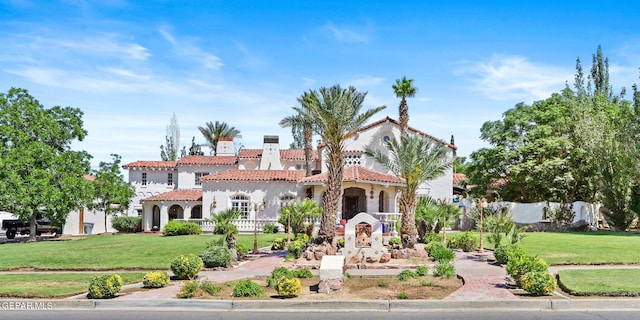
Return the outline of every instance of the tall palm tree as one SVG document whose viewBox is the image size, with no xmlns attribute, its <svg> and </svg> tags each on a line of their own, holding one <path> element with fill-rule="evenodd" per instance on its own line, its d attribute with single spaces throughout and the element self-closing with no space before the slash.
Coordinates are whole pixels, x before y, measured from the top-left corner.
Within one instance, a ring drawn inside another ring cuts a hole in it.
<svg viewBox="0 0 640 320">
<path fill-rule="evenodd" d="M 361 112 L 363 102 L 367 93 L 359 92 L 353 86 L 343 90 L 339 85 L 335 85 L 330 88 L 321 88 L 317 91 L 309 92 L 305 105 L 308 111 L 295 106 L 294 109 L 300 113 L 307 112 L 314 125 L 314 129 L 326 145 L 327 151 L 327 179 L 326 190 L 322 200 L 323 210 L 320 230 L 318 236 L 318 241 L 331 243 L 335 235 L 335 225 L 338 211 L 341 200 L 343 172 L 344 146 L 345 139 L 353 134 L 360 128 L 375 114 L 385 108 L 385 105 Z"/>
<path fill-rule="evenodd" d="M 415 221 L 415 212 L 417 203 L 416 190 L 421 183 L 437 178 L 445 174 L 446 170 L 452 166 L 452 159 L 448 154 L 447 147 L 441 143 L 435 143 L 431 138 L 418 135 L 405 135 L 399 141 L 392 139 L 384 143 L 389 155 L 380 150 L 367 147 L 365 153 L 390 170 L 396 176 L 404 179 L 405 185 L 399 200 L 399 209 L 402 215 L 401 236 L 404 248 L 413 248 L 417 241 L 418 234 Z"/>
<path fill-rule="evenodd" d="M 199 126 L 198 128 L 206 140 L 206 144 L 203 145 L 211 148 L 210 154 L 215 154 L 218 142 L 220 138 L 242 138 L 239 130 L 234 127 L 229 126 L 227 123 L 223 122 L 215 121 L 215 123 L 207 122 L 204 127 Z"/>
<path fill-rule="evenodd" d="M 408 124 L 409 117 L 408 112 L 408 106 L 405 98 L 410 98 L 414 97 L 417 92 L 417 88 L 413 86 L 413 79 L 407 79 L 406 76 L 401 79 L 396 79 L 396 84 L 392 85 L 392 87 L 395 93 L 397 98 L 402 98 L 399 107 L 399 119 L 400 123 L 401 135 L 405 134 Z"/>
<path fill-rule="evenodd" d="M 283 118 L 278 124 L 282 127 L 292 127 L 295 131 L 295 128 L 302 128 L 304 154 L 305 156 L 305 162 L 306 176 L 312 175 L 312 149 L 313 127 L 313 123 L 309 114 L 309 109 L 307 106 L 311 98 L 311 92 L 304 92 L 297 100 L 300 104 L 301 108 L 297 109 L 297 114 Z"/>
</svg>

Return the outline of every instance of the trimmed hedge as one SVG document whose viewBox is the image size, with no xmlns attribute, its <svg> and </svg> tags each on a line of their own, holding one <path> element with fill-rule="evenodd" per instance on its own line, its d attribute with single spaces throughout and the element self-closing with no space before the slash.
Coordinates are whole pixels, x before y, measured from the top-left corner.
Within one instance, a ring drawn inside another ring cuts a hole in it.
<svg viewBox="0 0 640 320">
<path fill-rule="evenodd" d="M 141 225 L 142 217 L 138 216 L 137 217 L 125 216 L 113 216 L 111 222 L 113 228 L 119 232 L 126 233 L 133 233 L 141 231 Z"/>
<path fill-rule="evenodd" d="M 88 293 L 87 297 L 91 299 L 107 299 L 114 298 L 117 293 L 121 290 L 123 283 L 121 276 L 117 274 L 105 274 L 93 278 L 89 286 Z"/>
<path fill-rule="evenodd" d="M 163 235 L 168 236 L 191 235 L 197 235 L 202 234 L 202 230 L 199 225 L 193 222 L 183 222 L 174 220 L 170 220 L 165 226 L 163 230 Z"/>
</svg>

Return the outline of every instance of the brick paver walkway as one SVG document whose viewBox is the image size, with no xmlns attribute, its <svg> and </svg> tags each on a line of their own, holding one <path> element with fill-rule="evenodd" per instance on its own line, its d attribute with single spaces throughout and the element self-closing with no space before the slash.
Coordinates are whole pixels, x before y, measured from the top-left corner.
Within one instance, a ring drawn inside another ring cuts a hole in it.
<svg viewBox="0 0 640 320">
<path fill-rule="evenodd" d="M 519 298 L 506 289 L 505 283 L 506 271 L 502 267 L 488 263 L 486 258 L 475 253 L 456 252 L 455 266 L 457 274 L 464 279 L 464 285 L 460 288 L 442 300 L 472 301 L 511 300 L 516 300 Z"/>
</svg>

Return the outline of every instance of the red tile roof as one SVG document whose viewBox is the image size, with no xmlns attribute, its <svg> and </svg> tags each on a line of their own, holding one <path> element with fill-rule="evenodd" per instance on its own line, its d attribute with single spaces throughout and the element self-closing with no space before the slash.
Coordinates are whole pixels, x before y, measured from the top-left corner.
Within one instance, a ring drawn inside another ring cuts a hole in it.
<svg viewBox="0 0 640 320">
<path fill-rule="evenodd" d="M 457 150 L 457 146 L 451 144 L 441 139 L 435 137 L 424 132 L 411 127 L 407 127 L 408 131 L 411 131 L 420 135 L 428 137 L 433 140 L 444 144 L 453 150 Z M 379 125 L 385 122 L 390 122 L 399 126 L 400 126 L 400 122 L 389 117 L 387 117 L 382 119 L 365 126 L 357 130 L 356 132 L 362 132 L 369 129 Z M 327 146 L 323 142 L 319 147 Z"/>
<path fill-rule="evenodd" d="M 300 149 L 287 149 L 285 150 L 280 150 L 280 158 L 284 160 L 294 160 L 305 161 L 304 150 Z M 263 150 L 261 149 L 242 149 L 239 153 L 238 157 L 242 159 L 257 159 L 261 158 Z M 312 150 L 312 159 L 315 160 L 318 158 L 317 150 Z"/>
<path fill-rule="evenodd" d="M 134 168 L 175 168 L 176 166 L 176 162 L 174 161 L 137 161 L 121 166 L 125 169 Z"/>
<path fill-rule="evenodd" d="M 201 177 L 201 181 L 284 181 L 297 182 L 305 176 L 305 170 L 241 170 L 233 169 L 221 172 L 217 172 L 206 176 Z"/>
<path fill-rule="evenodd" d="M 453 181 L 454 185 L 459 184 L 464 180 L 466 179 L 466 175 L 461 173 L 456 173 L 454 174 L 453 175 Z"/>
<path fill-rule="evenodd" d="M 343 173 L 343 181 L 364 182 L 372 182 L 380 184 L 386 184 L 403 185 L 405 181 L 393 175 L 386 174 L 365 168 L 361 166 L 354 165 L 345 167 Z M 303 184 L 307 183 L 311 184 L 319 182 L 323 183 L 327 181 L 328 174 L 326 172 L 307 177 L 301 180 Z"/>
<path fill-rule="evenodd" d="M 179 165 L 233 165 L 237 164 L 237 156 L 185 156 L 176 163 Z"/>
<path fill-rule="evenodd" d="M 142 201 L 202 201 L 202 189 L 177 189 L 157 195 L 140 200 Z"/>
</svg>

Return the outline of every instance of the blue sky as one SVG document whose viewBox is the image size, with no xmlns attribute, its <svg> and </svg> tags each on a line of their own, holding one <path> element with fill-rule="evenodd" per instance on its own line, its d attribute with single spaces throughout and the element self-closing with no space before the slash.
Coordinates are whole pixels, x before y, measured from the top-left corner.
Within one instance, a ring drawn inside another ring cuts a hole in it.
<svg viewBox="0 0 640 320">
<path fill-rule="evenodd" d="M 387 104 L 387 108 L 371 120 L 397 116 L 399 101 L 390 89 L 395 80 L 407 75 L 419 90 L 415 98 L 409 99 L 410 125 L 447 141 L 453 134 L 461 156 L 486 145 L 479 138 L 482 123 L 499 119 L 502 113 L 519 102 L 529 103 L 545 98 L 572 82 L 576 58 L 580 57 L 586 70 L 598 45 L 609 58 L 612 84 L 616 90 L 638 81 L 640 62 L 640 1 L 623 1 L 610 5 L 600 1 L 208 1 L 185 1 L 67 0 L 59 1 L 1 0 L 0 5 L 0 92 L 5 92 L 11 87 L 27 88 L 46 108 L 56 105 L 82 108 L 88 136 L 73 148 L 84 149 L 94 156 L 93 165 L 110 160 L 109 153 L 121 154 L 124 163 L 140 160 L 160 160 L 160 148 L 173 112 L 180 124 L 182 145 L 189 145 L 194 135 L 198 143 L 205 142 L 197 128 L 209 121 L 224 121 L 240 130 L 243 138 L 237 141 L 247 148 L 261 148 L 263 135 L 280 135 L 282 148 L 291 143 L 290 130 L 277 126 L 280 119 L 293 113 L 292 108 L 303 91 L 340 84 L 368 92 L 365 108 Z"/>
</svg>

